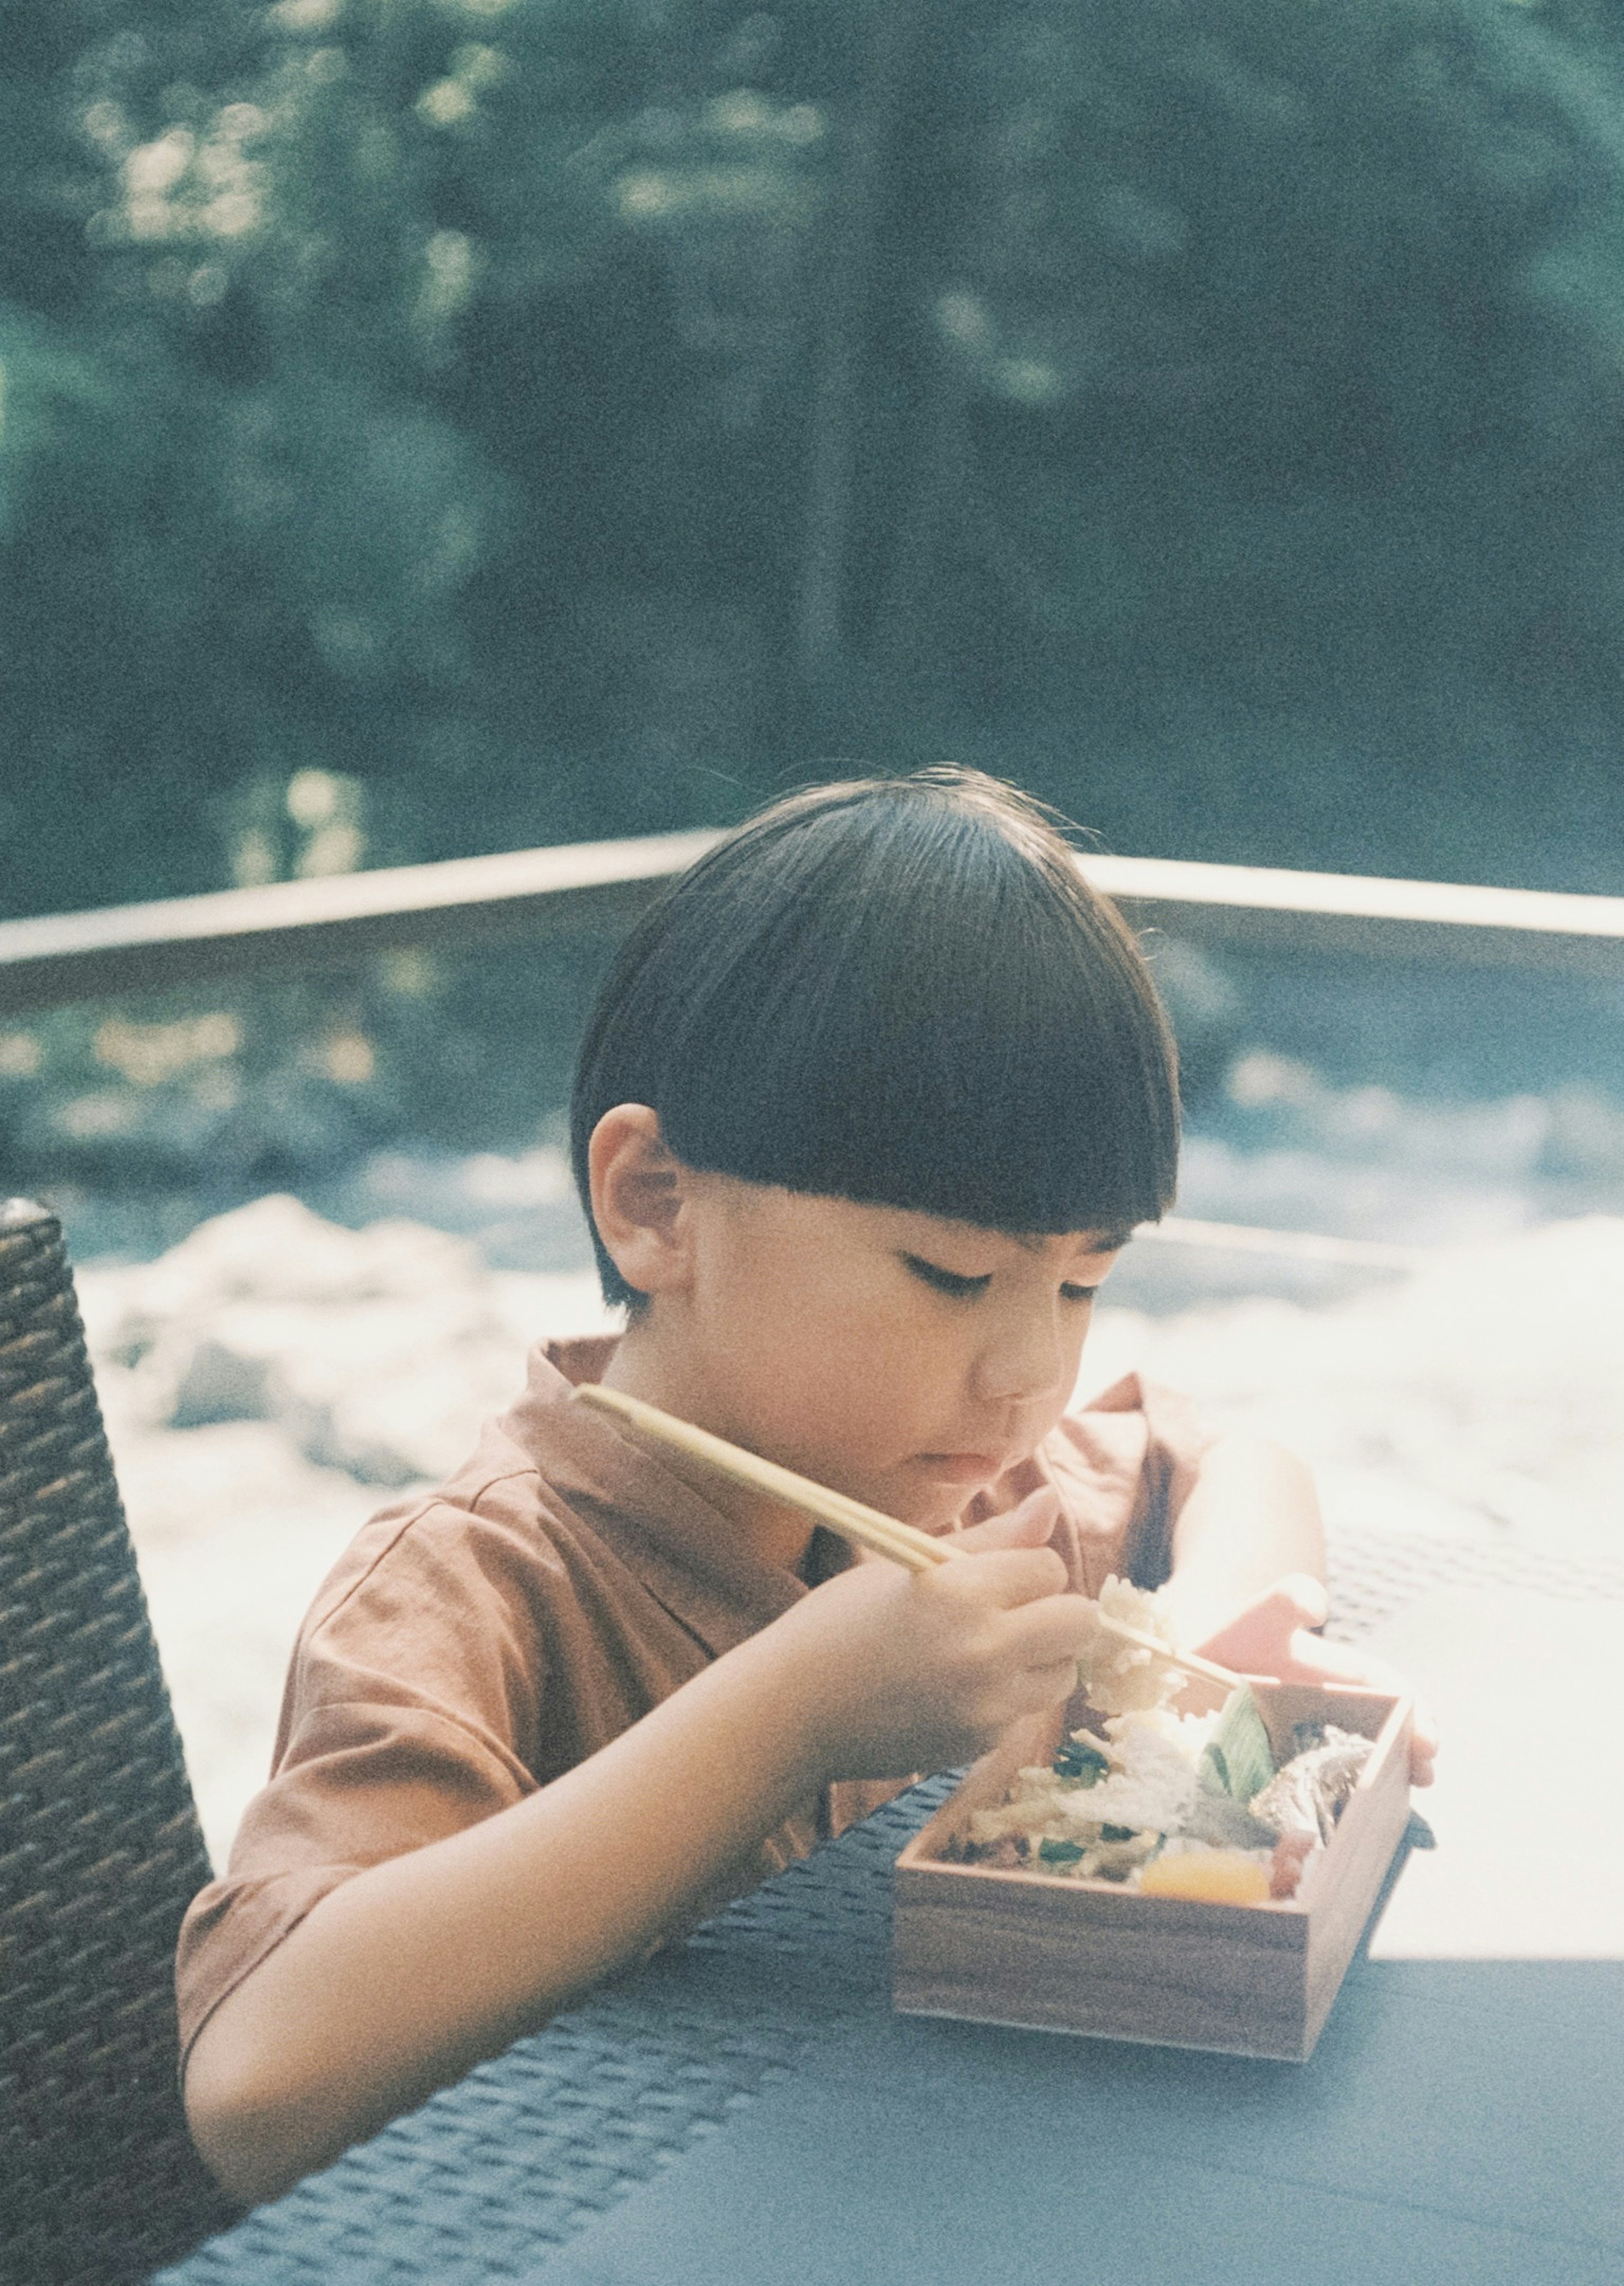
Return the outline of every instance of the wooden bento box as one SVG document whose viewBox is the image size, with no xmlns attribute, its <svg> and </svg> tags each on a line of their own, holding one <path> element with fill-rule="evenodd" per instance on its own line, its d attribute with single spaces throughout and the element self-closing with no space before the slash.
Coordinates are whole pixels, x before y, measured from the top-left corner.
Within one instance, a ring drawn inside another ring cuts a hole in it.
<svg viewBox="0 0 1624 2286">
<path fill-rule="evenodd" d="M 1026 1724 L 981 1761 L 896 1861 L 895 1890 L 894 2003 L 896 2010 L 1291 2061 L 1310 2056 L 1407 1824 L 1411 1701 L 1369 1691 L 1253 1682 L 1252 1688 L 1278 1760 L 1286 1757 L 1293 1724 L 1322 1720 L 1376 1741 L 1328 1846 L 1308 1869 L 1297 1897 L 1251 1905 L 1209 1904 L 1138 1893 L 1102 1880 L 1074 1880 L 945 1861 L 942 1852 L 966 1833 L 971 1812 L 1002 1801 L 1018 1769 L 1048 1762 L 1078 1718 L 1076 1705 Z M 1204 1683 L 1192 1683 L 1175 1705 L 1179 1712 L 1211 1712 L 1223 1695 Z"/>
</svg>

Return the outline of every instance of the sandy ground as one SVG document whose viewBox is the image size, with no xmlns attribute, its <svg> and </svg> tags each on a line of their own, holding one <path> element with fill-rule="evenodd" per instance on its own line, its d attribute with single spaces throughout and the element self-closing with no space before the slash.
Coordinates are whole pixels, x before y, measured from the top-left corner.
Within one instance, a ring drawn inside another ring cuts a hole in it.
<svg viewBox="0 0 1624 2286">
<path fill-rule="evenodd" d="M 153 1264 L 84 1268 L 79 1284 L 114 1455 L 211 1850 L 223 1862 L 241 1807 L 265 1773 L 288 1648 L 311 1593 L 355 1530 L 381 1502 L 456 1464 L 484 1417 L 517 1392 L 529 1341 L 609 1324 L 589 1278 L 492 1271 L 469 1244 L 406 1221 L 345 1231 L 288 1199 L 268 1199 L 205 1225 Z M 1123 1306 L 1100 1308 L 1083 1373 L 1085 1390 L 1138 1366 L 1201 1397 L 1219 1422 L 1264 1430 L 1302 1452 L 1315 1467 L 1331 1530 L 1578 1555 L 1624 1549 L 1624 1218 L 1590 1217 L 1446 1249 L 1346 1300 L 1313 1305 L 1278 1297 L 1214 1301 L 1158 1316 Z"/>
</svg>

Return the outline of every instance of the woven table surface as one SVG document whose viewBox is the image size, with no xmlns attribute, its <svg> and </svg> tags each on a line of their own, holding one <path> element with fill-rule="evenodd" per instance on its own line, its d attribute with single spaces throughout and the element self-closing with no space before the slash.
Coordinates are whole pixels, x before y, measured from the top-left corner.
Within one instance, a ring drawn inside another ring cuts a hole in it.
<svg viewBox="0 0 1624 2286">
<path fill-rule="evenodd" d="M 162 2274 L 154 2285 L 359 2286 L 472 2286 L 472 2282 L 551 2277 L 552 2259 L 674 2158 L 729 2124 L 818 2046 L 889 2014 L 891 1871 L 896 1854 L 956 1782 L 952 1773 L 928 1781 L 703 1926 L 682 1945 L 600 1989 L 593 1998 Z M 1555 1562 L 1518 1542 L 1402 1542 L 1373 1533 L 1344 1537 L 1332 1557 L 1337 1635 L 1353 1639 L 1437 1587 L 1510 1587 L 1581 1600 L 1624 1600 L 1624 1562 L 1596 1555 Z"/>
</svg>

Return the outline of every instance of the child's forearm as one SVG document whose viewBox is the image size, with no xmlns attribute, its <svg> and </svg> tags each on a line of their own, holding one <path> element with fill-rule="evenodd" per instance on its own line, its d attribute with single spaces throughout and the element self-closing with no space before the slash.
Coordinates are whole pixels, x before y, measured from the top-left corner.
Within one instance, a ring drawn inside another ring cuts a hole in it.
<svg viewBox="0 0 1624 2286">
<path fill-rule="evenodd" d="M 185 2099 L 194 2140 L 225 2186 L 248 2200 L 271 2195 L 552 2014 L 574 1992 L 642 1953 L 737 1882 L 747 1887 L 761 1842 L 833 1774 L 855 1778 L 945 1765 L 981 1751 L 1014 1719 L 1064 1699 L 1093 1626 L 1091 1605 L 1068 1590 L 1064 1564 L 1050 1547 L 1054 1496 L 1046 1491 L 962 1535 L 958 1557 L 922 1574 L 876 1562 L 832 1578 L 700 1674 L 603 1750 L 535 1794 L 466 1830 L 354 1875 L 330 1892 L 219 2006 L 199 2034 L 187 2065 Z"/>
<path fill-rule="evenodd" d="M 640 1953 L 710 1897 L 724 1877 L 817 1787 L 819 1774 L 794 1670 L 757 1638 L 715 1664 L 601 1752 L 538 1793 L 468 1830 L 357 1874 L 328 1895 L 207 2022 L 189 2059 L 185 2093 L 193 2134 L 226 2188 L 249 2202 L 271 2195 L 553 2014 L 572 1992 Z"/>
<path fill-rule="evenodd" d="M 1297 1456 L 1265 1439 L 1235 1433 L 1219 1439 L 1204 1455 L 1197 1479 L 1176 1518 L 1172 1547 L 1172 1572 L 1160 1596 L 1181 1640 L 1197 1644 L 1287 1573 L 1305 1573 L 1323 1579 L 1326 1552 L 1319 1505 L 1311 1472 Z"/>
</svg>

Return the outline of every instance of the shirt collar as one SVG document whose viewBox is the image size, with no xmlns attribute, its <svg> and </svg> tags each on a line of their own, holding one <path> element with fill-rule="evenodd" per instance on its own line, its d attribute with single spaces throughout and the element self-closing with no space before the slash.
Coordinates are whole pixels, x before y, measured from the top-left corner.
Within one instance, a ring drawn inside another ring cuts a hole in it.
<svg viewBox="0 0 1624 2286">
<path fill-rule="evenodd" d="M 549 1341 L 532 1352 L 526 1391 L 501 1424 L 536 1463 L 544 1483 L 570 1505 L 669 1612 L 717 1657 L 791 1609 L 809 1589 L 793 1573 L 761 1561 L 741 1541 L 737 1525 L 611 1417 L 572 1401 L 573 1387 L 602 1377 L 614 1354 L 617 1336 Z M 828 1576 L 853 1560 L 847 1545 L 819 1529 L 811 1552 L 815 1576 Z"/>
</svg>

